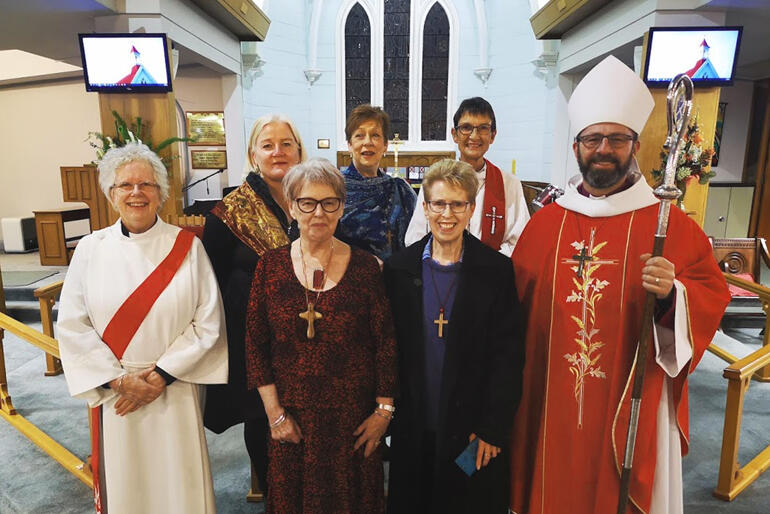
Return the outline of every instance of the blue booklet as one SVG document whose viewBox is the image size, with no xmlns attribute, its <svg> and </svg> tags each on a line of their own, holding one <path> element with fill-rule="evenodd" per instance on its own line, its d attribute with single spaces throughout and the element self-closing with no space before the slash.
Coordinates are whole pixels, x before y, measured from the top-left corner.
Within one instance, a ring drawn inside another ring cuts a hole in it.
<svg viewBox="0 0 770 514">
<path fill-rule="evenodd" d="M 470 477 L 476 472 L 476 458 L 478 446 L 478 437 L 471 442 L 469 444 L 461 454 L 455 459 L 455 463 Z"/>
</svg>

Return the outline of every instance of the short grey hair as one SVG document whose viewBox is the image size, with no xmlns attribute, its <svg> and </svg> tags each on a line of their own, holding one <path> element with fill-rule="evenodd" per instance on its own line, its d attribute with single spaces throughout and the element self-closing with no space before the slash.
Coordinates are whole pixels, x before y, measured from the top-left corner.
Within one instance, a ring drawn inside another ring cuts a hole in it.
<svg viewBox="0 0 770 514">
<path fill-rule="evenodd" d="M 465 192 L 467 196 L 467 201 L 475 204 L 475 199 L 479 186 L 479 182 L 476 173 L 471 165 L 464 162 L 448 159 L 444 159 L 432 164 L 424 176 L 422 187 L 426 201 L 430 201 L 430 192 L 432 185 L 437 182 L 442 181 L 454 187 L 459 188 Z"/>
<path fill-rule="evenodd" d="M 344 178 L 338 169 L 328 160 L 324 158 L 314 157 L 303 163 L 293 166 L 285 176 L 282 181 L 283 192 L 286 198 L 291 202 L 295 201 L 306 183 L 327 185 L 331 187 L 337 197 L 344 201 L 346 196 L 346 192 Z"/>
<path fill-rule="evenodd" d="M 168 172 L 161 159 L 147 145 L 137 142 L 130 142 L 124 146 L 109 149 L 98 163 L 99 179 L 100 187 L 111 204 L 110 189 L 115 183 L 115 178 L 117 169 L 131 162 L 140 161 L 146 162 L 153 169 L 155 182 L 160 186 L 161 203 L 165 202 L 168 197 L 169 191 Z"/>
<path fill-rule="evenodd" d="M 300 163 L 305 162 L 307 158 L 307 152 L 306 152 L 301 138 L 298 129 L 289 117 L 283 114 L 269 113 L 258 118 L 253 125 L 249 136 L 244 166 L 243 179 L 252 171 L 259 173 L 258 165 L 252 161 L 252 152 L 259 136 L 266 125 L 270 123 L 285 123 L 289 128 L 298 146 Z"/>
</svg>

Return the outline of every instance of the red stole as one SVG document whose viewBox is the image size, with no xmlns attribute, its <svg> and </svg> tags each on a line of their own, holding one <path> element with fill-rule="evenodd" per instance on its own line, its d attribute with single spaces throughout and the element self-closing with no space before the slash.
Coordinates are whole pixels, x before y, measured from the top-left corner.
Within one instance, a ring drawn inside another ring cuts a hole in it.
<svg viewBox="0 0 770 514">
<path fill-rule="evenodd" d="M 192 232 L 180 230 L 171 251 L 156 268 L 123 303 L 117 311 L 103 332 L 102 339 L 112 351 L 117 358 L 121 359 L 127 347 L 141 324 L 160 295 L 168 285 L 180 267 L 191 247 L 195 236 Z M 93 478 L 94 499 L 96 512 L 101 514 L 103 510 L 101 499 L 101 487 L 99 481 L 99 471 L 100 449 L 99 441 L 102 407 L 100 406 L 90 409 L 92 454 L 91 459 L 91 466 Z"/>
<path fill-rule="evenodd" d="M 500 249 L 505 231 L 506 225 L 505 192 L 501 170 L 485 158 L 486 168 L 485 188 L 481 224 L 481 241 L 488 246 L 497 251 Z"/>
<path fill-rule="evenodd" d="M 548 512 L 605 513 L 615 511 L 629 414 L 630 384 L 645 292 L 641 286 L 641 253 L 650 252 L 657 220 L 657 205 L 610 217 L 590 218 L 553 204 L 540 211 L 525 228 L 513 255 L 520 298 L 527 311 L 528 325 L 522 402 L 517 412 L 511 441 L 512 471 L 512 508 L 517 512 L 535 513 Z M 663 255 L 675 264 L 677 279 L 685 285 L 688 310 L 677 314 L 688 316 L 694 358 L 673 382 L 673 400 L 684 454 L 688 448 L 687 376 L 695 367 L 716 330 L 729 297 L 704 233 L 678 209 L 672 209 L 668 234 L 677 236 L 668 241 Z M 666 376 L 650 352 L 643 395 L 631 487 L 631 512 L 649 512 L 657 453 L 656 427 L 658 407 Z M 546 241 L 542 234 L 552 234 Z"/>
</svg>

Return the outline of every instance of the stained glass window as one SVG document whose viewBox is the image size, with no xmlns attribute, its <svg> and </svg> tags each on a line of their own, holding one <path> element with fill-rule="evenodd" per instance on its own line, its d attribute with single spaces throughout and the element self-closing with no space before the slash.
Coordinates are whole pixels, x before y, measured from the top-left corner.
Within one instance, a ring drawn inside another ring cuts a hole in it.
<svg viewBox="0 0 770 514">
<path fill-rule="evenodd" d="M 345 24 L 345 80 L 346 118 L 357 105 L 371 102 L 371 28 L 369 18 L 361 5 L 357 2 L 350 11 Z"/>
<path fill-rule="evenodd" d="M 384 0 L 384 64 L 383 68 L 384 108 L 391 120 L 391 132 L 387 138 L 392 139 L 397 132 L 400 139 L 404 140 L 408 139 L 409 107 L 409 64 L 410 42 L 410 0 Z"/>
<path fill-rule="evenodd" d="M 427 141 L 446 140 L 447 108 L 447 94 L 450 30 L 447 16 L 441 5 L 435 3 L 427 15 L 423 32 L 422 80 L 421 103 L 422 107 L 421 120 L 421 139 Z"/>
</svg>

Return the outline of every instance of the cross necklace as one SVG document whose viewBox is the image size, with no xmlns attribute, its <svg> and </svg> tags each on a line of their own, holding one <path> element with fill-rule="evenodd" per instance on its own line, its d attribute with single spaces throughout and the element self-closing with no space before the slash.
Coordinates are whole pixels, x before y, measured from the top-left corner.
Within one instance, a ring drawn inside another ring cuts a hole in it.
<svg viewBox="0 0 770 514">
<path fill-rule="evenodd" d="M 432 266 L 429 265 L 434 289 L 437 301 L 439 301 L 439 315 L 437 319 L 433 320 L 433 323 L 437 325 L 438 333 L 438 338 L 443 338 L 443 327 L 449 323 L 449 319 L 444 318 L 445 311 L 445 307 L 452 292 L 456 284 L 458 273 L 455 273 L 452 281 L 447 290 L 445 297 L 442 302 Z"/>
<path fill-rule="evenodd" d="M 312 287 L 318 291 L 314 302 L 310 301 L 307 287 L 304 285 L 308 283 L 304 254 L 301 241 L 299 241 L 300 256 L 302 264 L 303 276 L 304 283 L 303 286 L 307 307 L 305 311 L 299 313 L 299 317 L 303 319 L 307 322 L 307 330 L 306 335 L 308 339 L 313 339 L 315 335 L 314 321 L 322 318 L 322 314 L 314 309 L 315 305 L 317 305 L 325 284 L 327 276 L 326 272 L 329 268 L 333 253 L 334 243 L 334 239 L 332 238 L 329 256 L 325 267 L 319 270 L 314 270 L 313 276 Z"/>
</svg>

